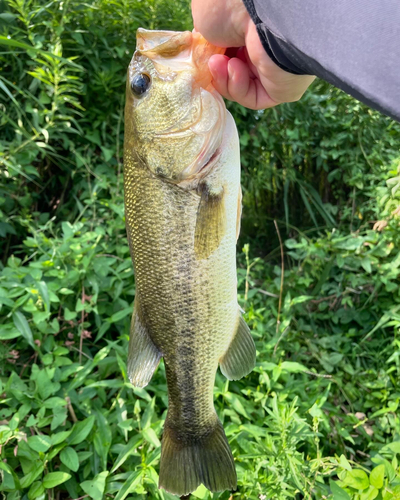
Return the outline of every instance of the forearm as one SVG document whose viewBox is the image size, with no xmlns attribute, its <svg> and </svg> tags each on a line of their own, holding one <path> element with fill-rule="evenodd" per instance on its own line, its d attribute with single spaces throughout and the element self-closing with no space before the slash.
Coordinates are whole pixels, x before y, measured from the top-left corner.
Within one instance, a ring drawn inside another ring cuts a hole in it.
<svg viewBox="0 0 400 500">
<path fill-rule="evenodd" d="M 296 74 L 313 74 L 337 86 L 358 99 L 400 121 L 400 49 L 399 38 L 400 14 L 400 3 L 396 0 L 309 0 L 243 0 L 246 7 L 255 25 L 263 47 L 274 62 L 284 70 Z"/>
</svg>

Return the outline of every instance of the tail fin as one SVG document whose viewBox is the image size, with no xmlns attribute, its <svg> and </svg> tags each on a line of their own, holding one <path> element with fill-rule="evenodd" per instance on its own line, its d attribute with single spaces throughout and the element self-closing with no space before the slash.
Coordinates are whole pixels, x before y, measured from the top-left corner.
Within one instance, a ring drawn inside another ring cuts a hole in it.
<svg viewBox="0 0 400 500">
<path fill-rule="evenodd" d="M 167 419 L 163 435 L 159 482 L 159 487 L 177 495 L 186 495 L 196 490 L 198 486 L 202 483 L 211 491 L 236 490 L 237 479 L 234 460 L 221 423 L 217 418 L 215 426 L 211 432 L 204 437 L 198 440 L 193 439 L 189 444 L 178 438 L 176 431 L 168 427 L 168 419 Z"/>
</svg>

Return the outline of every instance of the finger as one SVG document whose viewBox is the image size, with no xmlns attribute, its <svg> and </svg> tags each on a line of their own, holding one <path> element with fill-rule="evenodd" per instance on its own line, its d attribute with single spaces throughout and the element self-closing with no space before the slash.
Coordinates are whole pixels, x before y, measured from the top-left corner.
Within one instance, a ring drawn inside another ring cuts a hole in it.
<svg viewBox="0 0 400 500">
<path fill-rule="evenodd" d="M 212 82 L 214 87 L 221 95 L 227 99 L 232 100 L 231 96 L 229 95 L 228 88 L 228 63 L 230 58 L 224 55 L 213 55 L 209 60 L 209 67 L 213 80 Z"/>
<path fill-rule="evenodd" d="M 246 62 L 237 58 L 230 58 L 224 55 L 213 55 L 209 61 L 209 66 L 213 79 L 213 84 L 216 90 L 224 97 L 229 100 L 234 101 L 250 109 L 264 109 L 272 107 L 279 103 L 272 99 L 268 94 L 262 85 L 259 79 L 255 77 Z"/>
<path fill-rule="evenodd" d="M 228 78 L 226 86 L 226 92 L 230 97 L 231 99 L 248 108 L 253 109 L 265 109 L 275 106 L 280 103 L 271 98 L 261 83 L 258 77 L 256 77 L 249 67 L 249 65 L 241 59 L 237 58 L 231 58 L 227 64 Z"/>
<path fill-rule="evenodd" d="M 279 102 L 271 98 L 264 88 L 259 79 L 254 76 L 254 72 L 250 69 L 249 65 L 241 59 L 237 58 L 230 58 L 224 55 L 213 55 L 209 61 L 209 66 L 213 79 L 213 84 L 216 90 L 224 97 L 229 100 L 234 101 L 250 109 L 264 109 L 276 106 Z M 246 59 L 245 55 L 241 56 Z"/>
<path fill-rule="evenodd" d="M 252 76 L 259 78 L 260 76 L 256 66 L 254 65 L 249 56 L 247 48 L 244 46 L 240 48 L 237 51 L 236 57 L 243 61 L 248 67 L 249 71 L 254 75 Z"/>
</svg>

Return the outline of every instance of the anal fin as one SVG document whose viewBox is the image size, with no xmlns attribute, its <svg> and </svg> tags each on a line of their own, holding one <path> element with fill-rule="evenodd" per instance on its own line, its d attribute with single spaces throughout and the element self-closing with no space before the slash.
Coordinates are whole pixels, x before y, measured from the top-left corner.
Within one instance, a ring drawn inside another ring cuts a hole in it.
<svg viewBox="0 0 400 500">
<path fill-rule="evenodd" d="M 248 326 L 239 311 L 238 313 L 237 330 L 227 351 L 220 360 L 220 367 L 221 371 L 226 378 L 230 380 L 237 380 L 249 374 L 255 366 L 256 360 L 256 352 L 255 345 Z"/>
<path fill-rule="evenodd" d="M 205 184 L 201 186 L 201 196 L 197 214 L 194 245 L 196 255 L 198 259 L 205 259 L 211 255 L 219 246 L 226 231 L 226 211 L 225 206 L 224 191 L 223 187 L 212 187 Z"/>
<path fill-rule="evenodd" d="M 161 357 L 161 354 L 151 339 L 144 324 L 140 317 L 140 310 L 139 297 L 136 295 L 130 331 L 130 335 L 128 353 L 127 370 L 129 379 L 134 386 L 139 387 L 145 387 L 150 381 L 154 372 L 158 365 Z"/>
</svg>

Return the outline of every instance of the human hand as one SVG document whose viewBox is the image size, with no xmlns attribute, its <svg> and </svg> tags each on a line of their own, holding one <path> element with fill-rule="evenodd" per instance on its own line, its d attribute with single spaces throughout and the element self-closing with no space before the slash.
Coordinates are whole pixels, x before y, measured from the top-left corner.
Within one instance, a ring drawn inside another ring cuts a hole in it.
<svg viewBox="0 0 400 500">
<path fill-rule="evenodd" d="M 213 85 L 221 95 L 250 109 L 264 109 L 272 107 L 284 102 L 291 102 L 299 100 L 315 77 L 310 75 L 297 75 L 284 71 L 271 60 L 262 45 L 255 26 L 241 0 L 192 0 L 192 11 L 195 29 L 214 45 L 229 48 L 228 55 L 213 55 L 209 61 L 209 66 L 213 79 Z"/>
</svg>

